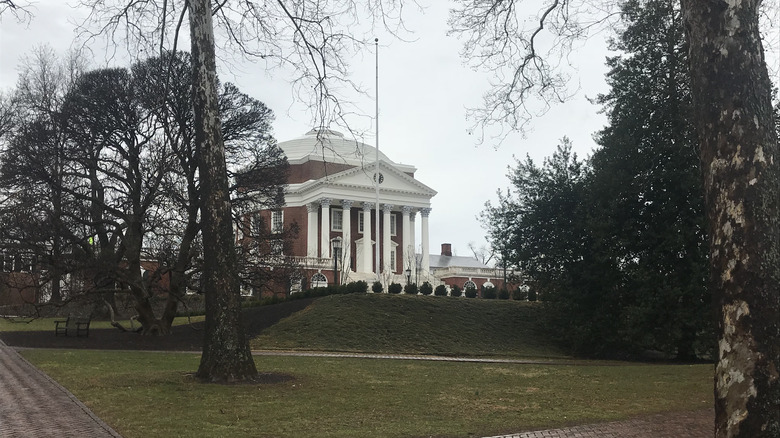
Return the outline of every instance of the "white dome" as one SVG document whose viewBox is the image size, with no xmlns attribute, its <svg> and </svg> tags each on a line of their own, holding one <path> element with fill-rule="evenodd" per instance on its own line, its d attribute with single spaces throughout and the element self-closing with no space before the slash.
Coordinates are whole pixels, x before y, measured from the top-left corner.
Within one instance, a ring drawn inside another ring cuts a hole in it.
<svg viewBox="0 0 780 438">
<path fill-rule="evenodd" d="M 354 139 L 346 139 L 342 133 L 328 129 L 313 129 L 301 137 L 291 140 L 278 143 L 278 145 L 283 151 L 287 157 L 288 161 L 292 164 L 313 160 L 354 165 L 370 164 L 376 161 L 376 148 Z M 393 163 L 380 150 L 379 155 L 380 160 L 387 163 Z"/>
</svg>

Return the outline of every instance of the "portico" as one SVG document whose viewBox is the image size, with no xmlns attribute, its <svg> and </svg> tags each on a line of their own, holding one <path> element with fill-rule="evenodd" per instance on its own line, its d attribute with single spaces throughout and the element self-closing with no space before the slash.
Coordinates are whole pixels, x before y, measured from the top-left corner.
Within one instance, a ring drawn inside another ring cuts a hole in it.
<svg viewBox="0 0 780 438">
<path fill-rule="evenodd" d="M 417 269 L 418 277 L 427 278 L 429 269 L 428 218 L 431 212 L 431 199 L 437 192 L 414 178 L 416 167 L 394 162 L 380 151 L 376 163 L 377 149 L 358 141 L 348 139 L 338 132 L 323 129 L 312 131 L 297 139 L 279 143 L 291 164 L 282 217 L 286 227 L 295 220 L 299 229 L 298 240 L 302 244 L 293 246 L 295 253 L 289 255 L 306 259 L 305 264 L 313 266 L 330 280 L 335 278 L 332 266 L 338 266 L 340 282 L 363 280 L 399 281 L 406 269 Z M 379 273 L 375 272 L 377 245 L 379 249 Z M 337 239 L 340 245 L 335 251 L 333 243 Z"/>
<path fill-rule="evenodd" d="M 356 273 L 362 278 L 369 278 L 365 274 L 375 274 L 375 243 L 380 242 L 380 273 L 400 274 L 407 269 L 413 269 L 415 261 L 415 248 L 421 248 L 421 261 L 429 259 L 429 246 L 427 241 L 429 208 L 420 208 L 408 205 L 398 206 L 387 204 L 380 204 L 380 222 L 381 238 L 377 240 L 374 226 L 365 227 L 366 224 L 375 224 L 375 203 L 340 199 L 324 198 L 318 201 L 307 204 L 307 256 L 329 259 L 335 256 L 332 251 L 334 239 L 340 239 L 342 252 L 339 256 L 344 267 L 345 274 Z M 420 235 L 427 238 L 418 244 L 415 240 L 414 226 L 416 222 L 410 219 L 419 211 L 423 213 Z M 401 229 L 397 228 L 400 216 Z M 357 204 L 361 205 L 359 209 L 352 207 Z M 427 263 L 422 270 L 428 271 Z M 342 208 L 334 207 L 339 204 Z"/>
</svg>

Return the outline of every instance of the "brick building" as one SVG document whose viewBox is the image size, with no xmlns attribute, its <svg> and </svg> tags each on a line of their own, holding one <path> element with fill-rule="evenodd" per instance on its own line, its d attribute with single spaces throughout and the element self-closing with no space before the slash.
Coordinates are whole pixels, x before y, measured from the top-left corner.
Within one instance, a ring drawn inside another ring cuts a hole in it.
<svg viewBox="0 0 780 438">
<path fill-rule="evenodd" d="M 500 273 L 472 258 L 430 255 L 428 220 L 431 210 L 431 200 L 437 192 L 415 178 L 416 167 L 396 162 L 375 148 L 331 130 L 315 129 L 298 138 L 278 143 L 290 163 L 288 183 L 285 192 L 285 206 L 278 210 L 260 212 L 260 216 L 274 233 L 296 223 L 300 232 L 284 257 L 295 259 L 304 274 L 297 282 L 291 282 L 291 288 L 324 286 L 328 284 L 363 280 L 370 283 L 378 278 L 384 283 L 413 281 L 418 284 L 427 281 L 435 286 L 443 283 L 463 287 L 466 281 L 475 281 L 478 287 L 501 278 Z"/>
</svg>

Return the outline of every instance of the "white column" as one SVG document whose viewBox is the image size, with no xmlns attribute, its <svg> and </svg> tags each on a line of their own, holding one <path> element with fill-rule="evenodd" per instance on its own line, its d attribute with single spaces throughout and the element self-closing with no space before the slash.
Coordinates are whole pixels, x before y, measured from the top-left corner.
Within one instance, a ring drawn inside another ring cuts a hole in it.
<svg viewBox="0 0 780 438">
<path fill-rule="evenodd" d="M 307 257 L 318 257 L 317 237 L 318 227 L 317 220 L 318 222 L 318 206 L 315 204 L 307 204 L 308 217 L 307 220 Z"/>
<path fill-rule="evenodd" d="M 430 270 L 428 232 L 428 219 L 431 209 L 429 208 L 424 208 L 420 210 L 422 219 L 421 224 L 421 235 L 422 253 L 421 268 L 423 275 L 428 275 Z"/>
<path fill-rule="evenodd" d="M 320 249 L 320 258 L 330 258 L 330 207 L 331 199 L 325 198 L 320 201 L 322 209 L 321 218 L 321 226 Z"/>
<path fill-rule="evenodd" d="M 373 228 L 371 225 L 371 211 L 374 207 L 373 203 L 364 202 L 362 211 L 364 227 L 363 228 L 363 244 L 362 248 L 363 264 L 363 269 L 365 273 L 373 272 L 373 255 L 374 253 L 372 245 L 372 232 Z"/>
<path fill-rule="evenodd" d="M 342 200 L 342 206 L 343 210 L 342 219 L 342 244 L 343 260 L 339 261 L 343 264 L 342 272 L 350 272 L 351 268 L 351 207 L 354 201 L 348 200 Z"/>
<path fill-rule="evenodd" d="M 410 213 L 410 243 L 412 247 L 413 254 L 416 250 L 416 217 L 417 211 L 413 209 Z"/>
<path fill-rule="evenodd" d="M 402 209 L 402 251 L 401 251 L 403 259 L 402 260 L 403 272 L 407 269 L 412 269 L 414 265 L 414 253 L 413 248 L 411 245 L 411 233 L 410 218 L 411 206 L 403 206 Z"/>
<path fill-rule="evenodd" d="M 413 265 L 412 270 L 415 271 L 412 275 L 419 275 L 416 271 L 419 266 L 417 262 L 416 251 L 416 217 L 417 211 L 413 209 L 410 213 L 410 242 L 412 257 L 412 261 Z"/>
<path fill-rule="evenodd" d="M 393 206 L 389 204 L 383 204 L 383 235 L 381 245 L 382 243 L 382 256 L 383 260 L 382 267 L 383 267 L 382 272 L 391 273 L 392 269 L 390 257 L 391 253 L 391 233 L 390 222 L 391 210 Z"/>
</svg>

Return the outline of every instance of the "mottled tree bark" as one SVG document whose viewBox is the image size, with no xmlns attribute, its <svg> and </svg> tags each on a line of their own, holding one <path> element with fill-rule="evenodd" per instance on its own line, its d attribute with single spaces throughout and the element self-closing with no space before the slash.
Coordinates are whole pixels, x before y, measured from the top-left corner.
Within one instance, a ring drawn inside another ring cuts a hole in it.
<svg viewBox="0 0 780 438">
<path fill-rule="evenodd" d="M 201 379 L 214 382 L 231 382 L 249 380 L 256 376 L 257 372 L 241 322 L 240 294 L 231 217 L 231 211 L 223 141 L 218 106 L 213 24 L 209 0 L 189 0 L 189 10 L 193 72 L 193 82 L 195 125 L 195 141 L 200 149 L 201 159 L 199 169 L 201 185 L 201 218 L 204 253 L 203 279 L 206 298 L 206 316 L 203 352 L 197 375 Z"/>
<path fill-rule="evenodd" d="M 770 86 L 758 26 L 758 0 L 707 1 L 700 0 L 683 0 L 683 6 L 690 45 L 691 79 L 701 151 L 711 250 L 711 280 L 719 313 L 719 354 L 715 378 L 716 437 L 779 437 L 780 433 L 780 261 L 777 250 L 780 242 L 778 201 L 780 197 L 778 186 L 778 151 L 770 95 Z"/>
</svg>

